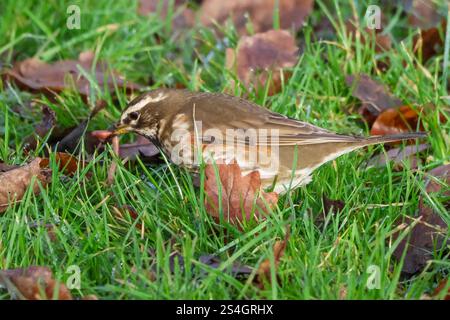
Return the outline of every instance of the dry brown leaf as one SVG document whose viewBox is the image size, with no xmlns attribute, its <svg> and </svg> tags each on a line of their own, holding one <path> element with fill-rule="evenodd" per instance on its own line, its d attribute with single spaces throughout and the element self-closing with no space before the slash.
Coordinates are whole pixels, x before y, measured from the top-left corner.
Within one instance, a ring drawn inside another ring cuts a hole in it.
<svg viewBox="0 0 450 320">
<path fill-rule="evenodd" d="M 421 196 L 419 203 L 419 217 L 409 224 L 417 223 L 412 228 L 407 235 L 399 244 L 393 253 L 397 260 L 401 259 L 406 248 L 406 253 L 402 270 L 402 274 L 410 276 L 413 275 L 423 269 L 429 259 L 431 259 L 434 248 L 438 250 L 444 245 L 445 236 L 448 232 L 448 226 L 438 213 L 426 203 Z M 429 178 L 426 183 L 426 192 L 429 194 L 435 194 L 443 193 L 442 198 L 444 199 L 450 197 L 450 191 L 442 185 L 450 185 L 450 165 L 444 165 L 431 170 L 428 174 Z M 434 177 L 441 181 L 441 184 L 430 178 L 430 176 Z M 450 209 L 448 201 L 446 204 L 448 210 Z M 399 236 L 396 233 L 395 237 Z"/>
<path fill-rule="evenodd" d="M 271 283 L 271 263 L 269 258 L 261 263 L 257 271 L 257 276 L 256 281 L 260 288 L 263 289 L 265 283 Z M 288 227 L 286 234 L 285 239 L 276 241 L 273 247 L 275 274 L 278 268 L 279 263 L 284 254 L 288 241 L 290 237 L 290 228 Z"/>
<path fill-rule="evenodd" d="M 39 191 L 39 186 L 38 182 L 39 180 L 44 187 L 49 181 L 49 175 L 47 170 L 43 170 L 40 165 L 42 158 L 37 158 L 28 164 L 2 173 L 0 173 L 0 213 L 6 211 L 9 205 L 17 201 L 21 200 L 26 191 L 32 182 L 33 178 L 35 178 L 32 188 L 35 193 Z"/>
<path fill-rule="evenodd" d="M 282 71 L 286 82 L 291 74 L 283 68 L 294 67 L 298 60 L 298 48 L 296 45 L 295 39 L 289 32 L 281 30 L 272 30 L 267 32 L 254 35 L 249 37 L 245 36 L 240 39 L 235 53 L 233 49 L 228 48 L 226 52 L 226 67 L 231 70 L 236 72 L 238 77 L 247 87 L 252 86 L 257 90 L 264 89 L 269 78 L 269 72 L 273 73 L 269 87 L 269 96 L 281 91 L 282 81 L 280 72 Z"/>
<path fill-rule="evenodd" d="M 187 8 L 188 0 L 174 0 L 174 10 L 172 18 L 172 25 L 174 29 L 181 29 L 190 27 L 194 26 L 195 22 L 195 14 L 193 10 Z M 138 13 L 141 15 L 148 15 L 152 13 L 158 13 L 161 20 L 165 20 L 167 16 L 170 2 L 169 0 L 139 0 Z"/>
<path fill-rule="evenodd" d="M 55 159 L 60 171 L 69 176 L 73 176 L 78 169 L 78 163 L 79 163 L 78 159 L 69 154 L 61 152 L 56 152 L 55 155 Z M 50 161 L 51 160 L 47 158 L 43 158 L 40 164 L 41 168 L 45 168 L 49 167 Z M 79 166 L 83 167 L 85 166 L 85 162 L 81 162 Z"/>
<path fill-rule="evenodd" d="M 433 297 L 435 297 L 441 294 L 442 291 L 446 289 L 446 294 L 443 298 L 443 300 L 450 300 L 450 286 L 447 286 L 447 285 L 449 281 L 448 279 L 443 279 L 443 280 L 439 282 L 438 286 L 436 288 L 433 293 Z"/>
<path fill-rule="evenodd" d="M 54 299 L 54 297 L 59 300 L 73 300 L 72 295 L 65 285 L 53 279 L 52 271 L 47 267 L 32 266 L 32 267 L 16 269 L 0 270 L 0 284 L 3 284 L 10 292 L 14 298 L 32 300 L 43 300 Z"/>
<path fill-rule="evenodd" d="M 254 171 L 243 177 L 238 163 L 232 163 L 230 164 L 218 164 L 217 169 L 220 182 L 217 182 L 214 165 L 208 164 L 205 170 L 206 179 L 205 184 L 205 191 L 206 193 L 205 204 L 207 212 L 217 220 L 215 221 L 220 221 L 219 202 L 221 200 L 224 221 L 239 225 L 239 222 L 246 221 L 264 219 L 269 212 L 269 208 L 276 206 L 278 199 L 278 194 L 274 192 L 267 193 L 261 190 L 261 183 L 260 176 L 258 171 Z M 219 192 L 219 183 L 221 186 L 221 198 Z"/>
<path fill-rule="evenodd" d="M 120 145 L 119 155 L 121 159 L 127 159 L 132 160 L 139 156 L 147 159 L 152 158 L 159 154 L 159 150 L 151 141 L 144 137 L 139 135 L 135 142 L 127 144 Z"/>
<path fill-rule="evenodd" d="M 365 28 L 359 31 L 360 35 L 360 43 L 363 45 L 367 43 L 371 44 L 374 43 L 375 47 L 375 52 L 380 53 L 391 49 L 392 43 L 390 36 L 382 33 L 382 29 L 373 29 Z M 354 21 L 347 21 L 345 31 L 355 39 L 356 37 L 357 29 L 358 29 Z"/>
<path fill-rule="evenodd" d="M 423 127 L 421 125 L 417 128 L 419 120 L 419 113 L 415 110 L 408 106 L 400 106 L 402 107 L 388 109 L 382 112 L 377 118 L 373 124 L 370 133 L 372 135 L 384 135 L 397 134 L 407 132 L 415 131 L 419 128 L 419 131 L 423 131 Z"/>
<path fill-rule="evenodd" d="M 95 54 L 91 51 L 87 51 L 80 53 L 78 60 L 66 60 L 58 61 L 52 64 L 48 64 L 36 58 L 31 58 L 20 62 L 16 62 L 12 69 L 7 70 L 5 74 L 8 79 L 12 80 L 20 86 L 26 89 L 52 94 L 55 92 L 60 92 L 66 89 L 70 89 L 75 88 L 82 96 L 88 97 L 91 91 L 91 86 L 88 79 L 80 72 L 79 68 L 82 68 L 86 73 L 90 73 L 94 62 Z M 98 86 L 101 88 L 107 87 L 111 92 L 115 92 L 115 86 L 124 87 L 128 90 L 135 90 L 140 88 L 140 86 L 129 81 L 125 81 L 121 75 L 114 71 L 110 71 L 106 63 L 100 61 L 96 65 L 93 77 L 97 82 Z"/>
<path fill-rule="evenodd" d="M 49 131 L 53 129 L 56 123 L 56 117 L 54 111 L 46 106 L 42 106 L 42 112 L 43 116 L 41 121 L 35 128 L 34 134 L 26 138 L 25 137 L 25 142 L 24 146 L 26 150 L 35 150 L 38 142 L 38 138 L 44 138 L 49 132 Z"/>
<path fill-rule="evenodd" d="M 128 215 L 133 221 L 138 219 L 139 215 L 134 208 L 130 205 L 125 205 L 119 206 L 121 205 L 117 206 L 113 206 L 114 211 L 116 216 L 119 220 L 126 221 L 124 215 Z M 136 225 L 136 229 L 140 230 L 142 229 L 142 225 L 141 223 L 137 223 Z"/>
<path fill-rule="evenodd" d="M 399 147 L 399 148 L 390 149 L 386 154 L 381 153 L 371 158 L 368 163 L 368 166 L 371 166 L 379 168 L 384 168 L 388 162 L 392 162 L 394 170 L 400 171 L 404 169 L 404 163 L 409 161 L 409 169 L 416 169 L 421 161 L 421 160 L 418 154 L 428 149 L 429 149 L 430 145 L 426 144 L 421 144 L 417 146 L 413 145 L 406 146 L 403 148 Z"/>
<path fill-rule="evenodd" d="M 447 20 L 443 19 L 440 28 L 439 26 L 430 28 L 430 29 L 421 30 L 420 34 L 415 36 L 413 40 L 413 46 L 415 54 L 421 56 L 424 63 L 439 53 L 443 51 L 444 45 L 444 40 Z"/>
<path fill-rule="evenodd" d="M 212 26 L 216 22 L 221 25 L 225 23 L 227 19 L 231 17 L 234 24 L 239 34 L 242 35 L 246 34 L 247 14 L 252 23 L 254 32 L 264 32 L 273 29 L 273 19 L 275 4 L 276 0 L 204 0 L 201 9 L 201 22 L 207 26 Z M 280 29 L 292 29 L 297 32 L 303 24 L 306 18 L 312 10 L 314 2 L 313 0 L 285 0 L 279 1 Z"/>
<path fill-rule="evenodd" d="M 439 14 L 437 5 L 433 1 L 425 0 L 406 0 L 407 3 L 405 5 L 406 9 L 409 13 L 408 14 L 408 21 L 411 26 L 422 29 L 428 29 L 434 27 L 440 23 L 441 19 L 441 15 Z"/>
<path fill-rule="evenodd" d="M 361 100 L 362 104 L 358 111 L 369 125 L 373 124 L 380 113 L 387 109 L 401 106 L 404 103 L 399 99 L 395 97 L 389 92 L 385 86 L 373 80 L 368 75 L 360 74 L 359 75 L 347 76 L 346 81 L 347 85 L 354 88 L 352 94 L 355 97 Z"/>
<path fill-rule="evenodd" d="M 135 142 L 126 144 L 120 145 L 119 151 L 119 155 L 121 159 L 134 160 L 138 155 L 144 159 L 150 159 L 154 157 L 160 153 L 158 148 L 148 139 L 142 136 L 138 135 Z M 112 131 L 106 130 L 97 130 L 92 132 L 91 131 L 91 135 L 101 141 L 106 141 L 111 138 L 113 134 Z"/>
<path fill-rule="evenodd" d="M 315 225 L 319 226 L 323 225 L 329 215 L 337 214 L 339 212 L 343 210 L 346 205 L 345 201 L 340 200 L 336 200 L 330 199 L 326 196 L 324 194 L 322 198 L 323 202 L 323 211 L 316 216 L 315 221 L 314 220 Z"/>
</svg>

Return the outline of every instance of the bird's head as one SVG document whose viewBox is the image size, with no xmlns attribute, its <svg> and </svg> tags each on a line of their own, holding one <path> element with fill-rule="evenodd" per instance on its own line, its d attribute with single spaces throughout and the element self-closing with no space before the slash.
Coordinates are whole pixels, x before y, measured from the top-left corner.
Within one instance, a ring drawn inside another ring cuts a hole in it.
<svg viewBox="0 0 450 320">
<path fill-rule="evenodd" d="M 130 102 L 125 110 L 123 111 L 114 131 L 115 136 L 129 132 L 134 132 L 145 136 L 152 139 L 156 134 L 158 129 L 159 121 L 161 117 L 161 112 L 166 109 L 169 104 L 169 100 L 171 100 L 171 91 L 164 89 L 157 89 L 144 94 L 136 98 Z"/>
</svg>

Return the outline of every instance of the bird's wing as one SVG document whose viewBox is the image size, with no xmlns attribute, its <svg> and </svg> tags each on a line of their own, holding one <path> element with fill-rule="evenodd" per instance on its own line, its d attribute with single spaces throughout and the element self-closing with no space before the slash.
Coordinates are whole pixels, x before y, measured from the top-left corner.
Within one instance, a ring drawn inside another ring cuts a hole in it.
<svg viewBox="0 0 450 320">
<path fill-rule="evenodd" d="M 182 110 L 191 120 L 201 123 L 202 131 L 209 129 L 217 129 L 221 132 L 231 132 L 233 134 L 240 129 L 247 133 L 252 129 L 258 130 L 258 134 L 261 133 L 261 129 L 266 129 L 269 136 L 273 134 L 277 136 L 276 141 L 271 141 L 280 145 L 293 145 L 312 144 L 332 142 L 351 142 L 360 141 L 361 138 L 336 134 L 327 130 L 271 111 L 261 107 L 249 101 L 233 96 L 222 94 L 214 94 L 205 93 L 191 97 L 186 103 Z M 236 141 L 248 144 L 247 140 L 240 141 L 237 138 Z"/>
</svg>

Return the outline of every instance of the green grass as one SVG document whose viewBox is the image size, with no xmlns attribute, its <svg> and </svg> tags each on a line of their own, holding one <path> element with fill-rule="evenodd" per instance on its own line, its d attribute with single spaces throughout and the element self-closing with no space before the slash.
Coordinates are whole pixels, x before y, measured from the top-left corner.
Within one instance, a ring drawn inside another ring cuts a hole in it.
<svg viewBox="0 0 450 320">
<path fill-rule="evenodd" d="M 448 139 L 449 125 L 441 126 L 436 119 L 448 103 L 448 95 L 442 77 L 443 54 L 421 65 L 412 54 L 412 37 L 418 31 L 407 27 L 405 16 L 393 13 L 392 19 L 398 19 L 392 29 L 397 40 L 389 54 L 390 66 L 387 72 L 372 75 L 389 86 L 392 92 L 407 103 L 433 103 L 436 107 L 425 120 L 431 146 L 428 161 L 417 170 L 394 171 L 391 167 L 366 169 L 365 165 L 370 157 L 383 150 L 380 146 L 346 155 L 316 171 L 312 183 L 280 198 L 277 210 L 261 225 L 238 232 L 230 226 L 216 226 L 203 207 L 204 191 L 193 186 L 192 177 L 172 164 L 148 165 L 138 161 L 133 167 L 119 165 L 115 185 L 106 185 L 107 168 L 114 159 L 111 149 L 97 155 L 72 178 L 63 177 L 53 165 L 52 183 L 35 196 L 29 191 L 21 202 L 0 215 L 0 269 L 41 265 L 49 266 L 62 281 L 71 275 L 65 272 L 71 264 L 81 268 L 81 290 L 71 290 L 76 295 L 97 294 L 101 299 L 337 299 L 343 287 L 347 290 L 347 299 L 416 299 L 432 291 L 440 279 L 448 276 L 450 269 L 448 253 L 437 251 L 425 271 L 408 280 L 400 279 L 401 264 L 393 260 L 392 253 L 396 244 L 387 242 L 399 217 L 416 215 L 420 195 L 424 193 L 424 172 L 448 161 L 449 149 Z M 149 85 L 147 89 L 182 84 L 192 90 L 219 92 L 230 89 L 232 75 L 224 71 L 224 49 L 210 29 L 198 28 L 181 33 L 173 33 L 166 21 L 136 16 L 136 7 L 127 0 L 74 1 L 81 7 L 81 30 L 67 30 L 65 8 L 75 2 L 8 0 L 0 3 L 0 55 L 4 66 L 34 55 L 48 61 L 76 58 L 81 51 L 90 49 L 132 81 Z M 343 30 L 346 17 L 353 16 L 352 9 L 363 18 L 366 4 L 351 7 L 346 3 L 327 6 L 329 14 L 340 14 L 334 22 L 339 31 L 333 42 L 318 42 L 311 39 L 312 25 L 308 24 L 297 34 L 304 50 L 291 78 L 284 83 L 282 92 L 272 97 L 249 92 L 249 99 L 276 111 L 340 133 L 368 135 L 368 130 L 357 113 L 348 110 L 356 101 L 344 81 L 346 74 L 371 73 L 378 57 L 373 48 L 348 38 Z M 0 158 L 9 164 L 23 164 L 33 157 L 45 154 L 45 144 L 27 156 L 22 150 L 23 138 L 32 133 L 40 112 L 27 106 L 32 98 L 46 102 L 56 113 L 60 124 L 69 127 L 88 117 L 89 108 L 77 94 L 68 92 L 51 101 L 41 95 L 33 96 L 3 82 L 0 87 Z M 236 260 L 253 267 L 270 256 L 274 242 L 283 237 L 287 225 L 291 225 L 291 237 L 279 268 L 280 281 L 261 291 L 251 284 L 252 280 L 238 280 L 221 271 Z M 91 99 L 105 99 L 109 105 L 90 124 L 89 129 L 105 129 L 117 120 L 127 101 L 123 89 L 117 89 L 114 96 L 100 88 Z M 347 203 L 340 215 L 330 215 L 323 227 L 314 225 L 314 218 L 323 210 L 322 195 Z M 224 262 L 222 269 L 212 270 L 196 262 L 200 254 L 217 254 Z M 112 206 L 132 205 L 139 214 L 139 219 L 118 219 Z M 381 269 L 380 288 L 369 290 L 366 285 L 369 275 L 366 270 L 373 264 Z M 169 256 L 176 248 L 185 258 L 185 270 L 170 271 Z M 156 251 L 158 270 L 155 281 L 146 277 L 153 261 L 149 253 L 150 248 Z M 325 6 L 316 4 L 316 9 L 309 21 L 315 23 L 326 17 Z M 56 241 L 52 242 L 44 226 L 32 227 L 35 222 L 56 225 Z M 239 39 L 231 27 L 226 27 L 228 45 L 234 47 Z M 118 24 L 116 31 L 102 31 L 98 29 L 109 24 Z M 441 205 L 440 215 L 449 224 L 449 215 Z M 0 291 L 0 298 L 10 298 L 5 291 Z M 242 87 L 235 94 L 242 95 L 246 90 Z"/>
</svg>

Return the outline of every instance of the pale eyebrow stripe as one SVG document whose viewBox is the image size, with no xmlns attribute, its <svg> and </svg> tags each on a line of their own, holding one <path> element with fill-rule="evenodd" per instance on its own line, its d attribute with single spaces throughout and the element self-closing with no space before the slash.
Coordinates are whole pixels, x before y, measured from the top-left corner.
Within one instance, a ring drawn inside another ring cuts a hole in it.
<svg viewBox="0 0 450 320">
<path fill-rule="evenodd" d="M 165 95 L 161 92 L 160 92 L 157 97 L 148 96 L 143 99 L 139 101 L 135 104 L 131 106 L 128 107 L 126 111 L 127 114 L 133 112 L 138 111 L 148 104 L 151 103 L 153 103 L 161 101 L 167 98 L 167 95 Z"/>
</svg>

